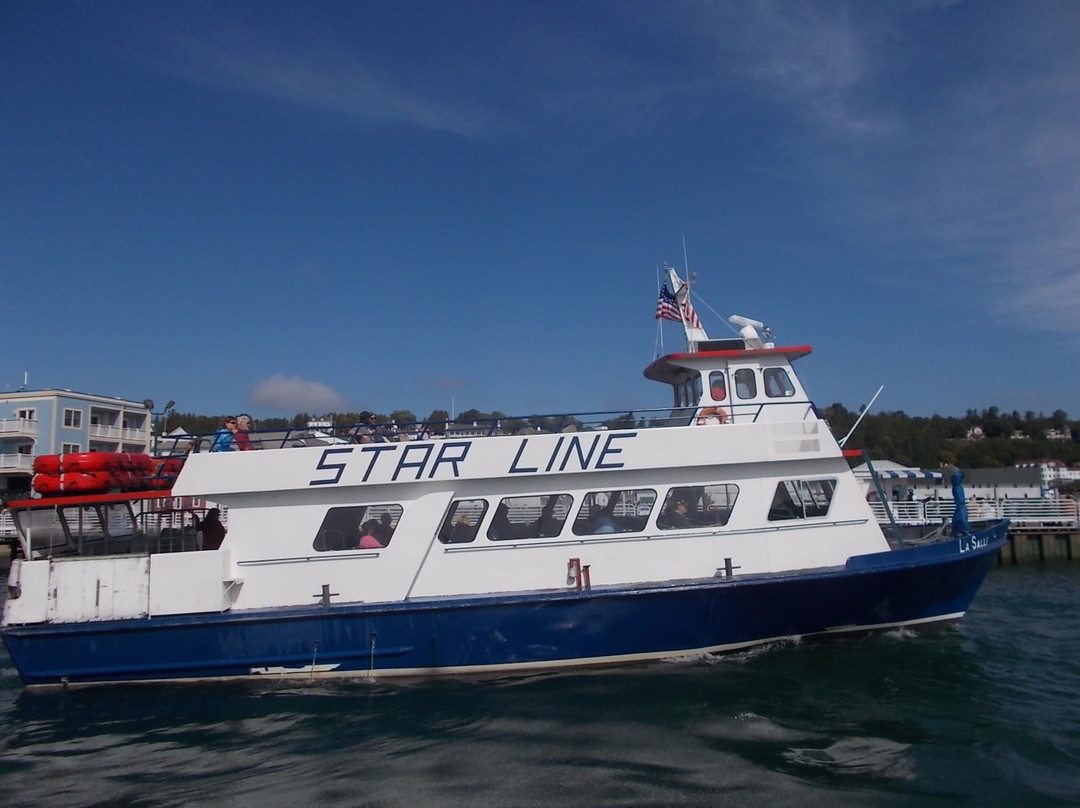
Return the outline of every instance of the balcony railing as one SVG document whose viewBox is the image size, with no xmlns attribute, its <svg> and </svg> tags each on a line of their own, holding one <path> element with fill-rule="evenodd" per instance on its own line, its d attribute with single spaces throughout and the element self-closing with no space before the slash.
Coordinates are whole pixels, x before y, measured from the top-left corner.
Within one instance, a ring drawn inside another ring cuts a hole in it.
<svg viewBox="0 0 1080 808">
<path fill-rule="evenodd" d="M 0 419 L 0 435 L 36 435 L 38 431 L 38 425 L 36 420 L 23 418 L 11 418 L 7 419 Z"/>
<path fill-rule="evenodd" d="M 145 442 L 148 436 L 147 430 L 143 429 L 134 429 L 108 425 L 96 424 L 92 424 L 89 428 L 89 436 L 92 438 L 98 438 L 117 441 L 134 442 Z"/>
<path fill-rule="evenodd" d="M 32 471 L 34 459 L 32 455 L 20 453 L 13 453 L 9 454 L 0 454 L 0 472 L 17 472 L 21 471 L 28 472 Z"/>
</svg>

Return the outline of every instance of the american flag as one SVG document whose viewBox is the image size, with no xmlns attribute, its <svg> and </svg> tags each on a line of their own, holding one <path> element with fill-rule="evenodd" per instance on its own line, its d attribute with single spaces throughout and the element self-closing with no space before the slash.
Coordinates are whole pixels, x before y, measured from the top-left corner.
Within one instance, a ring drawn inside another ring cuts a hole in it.
<svg viewBox="0 0 1080 808">
<path fill-rule="evenodd" d="M 681 303 L 682 320 L 687 327 L 697 329 L 702 329 L 702 324 L 692 305 L 689 294 L 689 289 L 687 289 L 686 294 Z"/>
<path fill-rule="evenodd" d="M 683 320 L 678 304 L 674 296 L 670 292 L 666 284 L 664 284 L 660 292 L 655 315 L 656 319 L 666 319 L 681 323 Z"/>
</svg>

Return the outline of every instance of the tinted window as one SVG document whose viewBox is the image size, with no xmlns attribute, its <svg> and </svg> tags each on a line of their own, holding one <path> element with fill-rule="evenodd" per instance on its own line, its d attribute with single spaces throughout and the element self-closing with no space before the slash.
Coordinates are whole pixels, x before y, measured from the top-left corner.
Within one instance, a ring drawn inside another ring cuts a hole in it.
<svg viewBox="0 0 1080 808">
<path fill-rule="evenodd" d="M 713 400 L 718 402 L 726 400 L 727 394 L 727 386 L 724 372 L 720 371 L 712 371 L 709 378 L 711 396 Z"/>
<path fill-rule="evenodd" d="M 578 535 L 590 535 L 635 532 L 640 532 L 644 529 L 657 498 L 655 490 L 647 489 L 633 490 L 590 492 L 583 499 L 573 525 L 573 534 Z"/>
<path fill-rule="evenodd" d="M 561 531 L 572 503 L 572 497 L 567 494 L 506 498 L 501 500 L 495 511 L 487 532 L 488 538 L 495 540 L 545 538 L 557 536 Z"/>
<path fill-rule="evenodd" d="M 733 484 L 707 484 L 703 485 L 672 488 L 665 499 L 661 514 L 657 520 L 657 526 L 664 531 L 699 527 L 727 525 L 739 491 L 738 486 Z"/>
<path fill-rule="evenodd" d="M 445 544 L 452 543 L 469 543 L 475 539 L 481 522 L 486 512 L 488 505 L 487 501 L 482 499 L 474 500 L 459 500 L 452 503 L 439 533 L 439 541 Z"/>
<path fill-rule="evenodd" d="M 789 480 L 778 483 L 768 517 L 770 521 L 788 520 L 822 516 L 827 515 L 834 492 L 836 481 L 832 479 L 824 480 Z"/>
<path fill-rule="evenodd" d="M 318 552 L 360 549 L 379 549 L 388 545 L 402 515 L 402 506 L 395 504 L 384 504 L 331 508 L 326 514 L 313 543 L 313 548 Z"/>
<path fill-rule="evenodd" d="M 763 371 L 763 377 L 766 394 L 769 398 L 788 397 L 794 395 L 795 389 L 793 384 L 784 368 L 770 368 Z"/>
<path fill-rule="evenodd" d="M 740 399 L 752 399 L 757 397 L 757 389 L 756 376 L 754 370 L 745 368 L 736 371 L 734 375 L 736 393 Z"/>
</svg>

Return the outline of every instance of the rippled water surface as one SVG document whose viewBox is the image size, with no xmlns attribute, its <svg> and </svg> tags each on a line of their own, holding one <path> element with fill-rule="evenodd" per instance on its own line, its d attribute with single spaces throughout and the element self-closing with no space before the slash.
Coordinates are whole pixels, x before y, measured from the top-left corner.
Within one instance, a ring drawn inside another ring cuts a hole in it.
<svg viewBox="0 0 1080 808">
<path fill-rule="evenodd" d="M 965 620 L 955 627 L 916 633 L 902 632 L 833 642 L 775 647 L 723 658 L 609 671 L 481 681 L 444 680 L 402 685 L 363 681 L 119 687 L 24 693 L 8 657 L 0 651 L 0 805 L 7 806 L 501 806 L 1080 806 L 1080 566 L 994 570 Z"/>
</svg>

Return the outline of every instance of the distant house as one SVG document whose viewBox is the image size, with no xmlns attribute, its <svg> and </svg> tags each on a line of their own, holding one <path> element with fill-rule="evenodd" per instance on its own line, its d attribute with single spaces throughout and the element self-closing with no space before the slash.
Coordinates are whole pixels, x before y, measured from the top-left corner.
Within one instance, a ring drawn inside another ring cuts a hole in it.
<svg viewBox="0 0 1080 808">
<path fill-rule="evenodd" d="M 978 469 L 964 469 L 964 487 L 966 496 L 987 499 L 1036 498 L 1054 496 L 1054 479 L 1080 479 L 1080 469 L 1068 470 L 1059 461 L 1047 461 L 1008 468 Z M 951 470 L 928 471 L 908 467 L 886 460 L 873 461 L 873 466 L 887 498 L 893 501 L 951 498 Z M 868 464 L 863 464 L 853 469 L 855 476 L 870 490 L 873 484 Z"/>
<path fill-rule="evenodd" d="M 150 446 L 152 414 L 144 403 L 66 390 L 51 389 L 0 394 L 0 493 L 29 491 L 34 458 L 38 455 L 92 451 L 147 452 Z"/>
<path fill-rule="evenodd" d="M 943 484 L 942 473 L 909 467 L 887 460 L 872 461 L 873 472 L 876 473 L 887 498 L 898 501 L 914 498 L 918 499 L 933 498 L 940 495 Z M 869 464 L 865 463 L 852 469 L 856 478 L 865 485 L 868 491 L 873 490 L 874 486 Z"/>
</svg>

